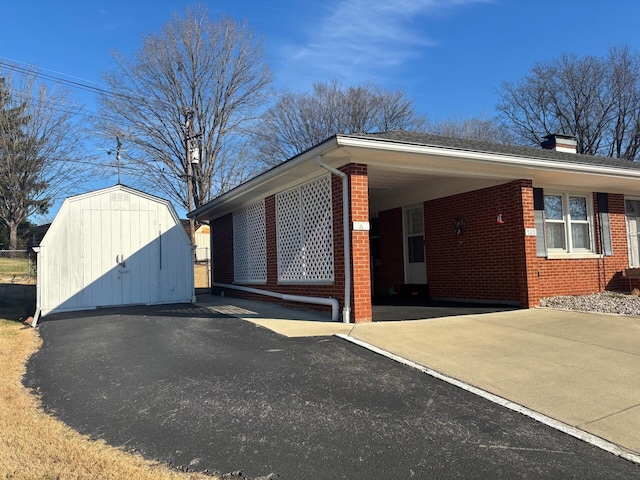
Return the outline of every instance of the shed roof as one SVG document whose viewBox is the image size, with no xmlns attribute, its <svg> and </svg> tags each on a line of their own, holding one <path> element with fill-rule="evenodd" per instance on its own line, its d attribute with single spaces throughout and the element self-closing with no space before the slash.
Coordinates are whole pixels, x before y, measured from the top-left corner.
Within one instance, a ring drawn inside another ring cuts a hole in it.
<svg viewBox="0 0 640 480">
<path fill-rule="evenodd" d="M 42 227 L 46 227 L 44 234 L 40 240 L 40 244 L 45 241 L 48 232 L 51 226 L 55 224 L 58 217 L 63 210 L 71 202 L 86 198 L 102 195 L 108 193 L 118 192 L 127 193 L 140 197 L 145 198 L 156 203 L 161 204 L 167 207 L 170 216 L 174 219 L 176 224 L 180 224 L 180 220 L 171 202 L 162 198 L 127 186 L 122 184 L 117 184 L 112 186 L 67 197 L 64 201 L 58 213 L 51 224 Z M 185 238 L 189 239 L 185 231 Z"/>
</svg>

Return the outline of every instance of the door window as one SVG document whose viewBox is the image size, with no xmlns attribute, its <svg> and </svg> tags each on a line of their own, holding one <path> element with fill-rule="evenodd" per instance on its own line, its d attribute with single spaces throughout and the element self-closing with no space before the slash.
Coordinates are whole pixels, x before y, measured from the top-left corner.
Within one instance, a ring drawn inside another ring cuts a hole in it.
<svg viewBox="0 0 640 480">
<path fill-rule="evenodd" d="M 408 261 L 410 263 L 421 263 L 425 261 L 424 256 L 424 224 L 422 208 L 414 208 L 406 211 L 407 219 Z"/>
</svg>

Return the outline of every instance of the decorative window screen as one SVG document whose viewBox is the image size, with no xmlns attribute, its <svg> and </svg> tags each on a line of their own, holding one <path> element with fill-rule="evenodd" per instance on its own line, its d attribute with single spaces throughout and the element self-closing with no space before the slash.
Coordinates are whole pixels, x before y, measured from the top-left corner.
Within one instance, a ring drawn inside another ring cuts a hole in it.
<svg viewBox="0 0 640 480">
<path fill-rule="evenodd" d="M 254 282 L 266 282 L 267 278 L 266 247 L 265 208 L 264 201 L 260 201 L 233 213 L 234 263 L 234 281 L 247 283 Z"/>
<path fill-rule="evenodd" d="M 334 280 L 333 225 L 331 183 L 330 174 L 313 181 L 282 193 L 276 196 L 278 262 L 278 280 L 285 282 L 328 282 Z"/>
</svg>

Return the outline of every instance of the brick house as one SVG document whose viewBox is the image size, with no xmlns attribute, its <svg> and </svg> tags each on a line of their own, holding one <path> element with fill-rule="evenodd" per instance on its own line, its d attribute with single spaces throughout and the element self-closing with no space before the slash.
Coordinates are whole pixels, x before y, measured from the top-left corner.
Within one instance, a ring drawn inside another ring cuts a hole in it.
<svg viewBox="0 0 640 480">
<path fill-rule="evenodd" d="M 258 296 L 280 302 L 302 302 L 318 308 L 332 308 L 334 318 L 354 322 L 372 322 L 372 300 L 403 296 L 513 304 L 526 308 L 537 306 L 542 297 L 560 294 L 584 294 L 607 290 L 628 290 L 636 280 L 628 277 L 631 267 L 640 267 L 637 225 L 640 221 L 640 164 L 622 160 L 576 154 L 575 140 L 561 135 L 547 136 L 540 149 L 441 137 L 427 134 L 400 131 L 376 134 L 336 135 L 309 150 L 257 176 L 188 214 L 198 221 L 210 222 L 213 259 L 212 286 L 231 295 Z"/>
</svg>

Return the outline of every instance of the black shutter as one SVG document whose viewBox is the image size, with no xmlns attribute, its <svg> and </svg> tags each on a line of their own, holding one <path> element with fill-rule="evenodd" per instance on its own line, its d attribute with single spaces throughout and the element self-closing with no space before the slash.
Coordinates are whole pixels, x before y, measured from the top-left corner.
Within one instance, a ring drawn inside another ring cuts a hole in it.
<svg viewBox="0 0 640 480">
<path fill-rule="evenodd" d="M 533 188 L 534 204 L 534 216 L 536 232 L 536 253 L 538 257 L 547 257 L 545 232 L 544 211 L 544 196 L 542 188 Z"/>
<path fill-rule="evenodd" d="M 600 233 L 601 251 L 604 255 L 609 256 L 613 255 L 612 246 L 612 240 L 611 235 L 609 214 L 608 199 L 608 193 L 597 193 L 597 200 L 599 224 Z"/>
</svg>

